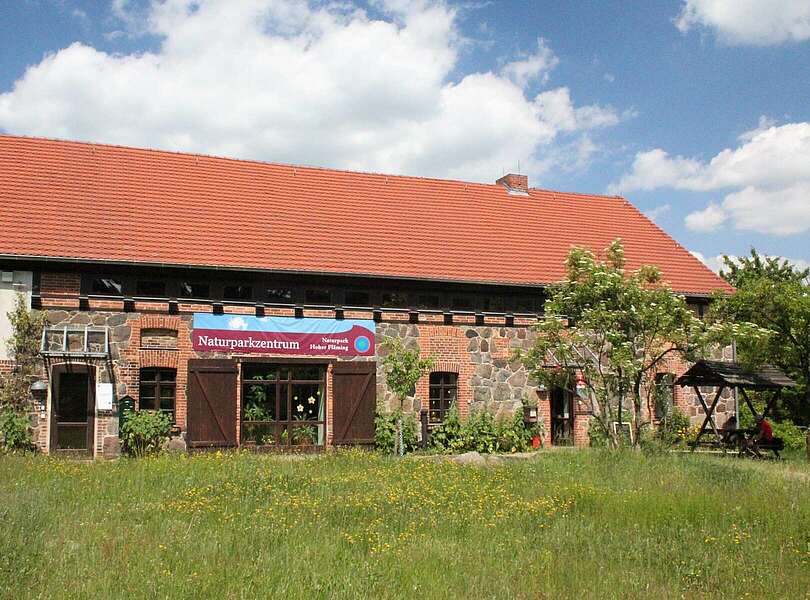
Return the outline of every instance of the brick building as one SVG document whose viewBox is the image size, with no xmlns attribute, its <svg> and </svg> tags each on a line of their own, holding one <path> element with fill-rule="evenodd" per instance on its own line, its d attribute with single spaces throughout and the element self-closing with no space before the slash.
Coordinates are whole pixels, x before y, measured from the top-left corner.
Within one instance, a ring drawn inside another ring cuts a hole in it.
<svg viewBox="0 0 810 600">
<path fill-rule="evenodd" d="M 537 398 L 552 444 L 587 444 L 587 413 L 568 391 L 539 389 L 511 353 L 533 343 L 532 326 L 543 313 L 544 287 L 564 277 L 564 258 L 573 244 L 600 250 L 619 236 L 625 242 L 628 268 L 657 263 L 670 284 L 700 311 L 713 291 L 729 286 L 623 198 L 566 193 L 530 188 L 526 176 L 509 174 L 489 184 L 341 171 L 44 139 L 0 136 L 0 337 L 9 335 L 6 314 L 17 290 L 47 315 L 36 431 L 42 451 L 77 450 L 99 455 L 116 453 L 120 409 L 124 406 L 165 411 L 175 421 L 177 438 L 191 446 L 323 446 L 371 441 L 374 406 L 391 406 L 393 399 L 380 372 L 381 340 L 393 336 L 437 359 L 434 371 L 420 382 L 406 409 L 427 408 L 431 422 L 439 422 L 452 401 L 464 414 L 483 406 L 500 414 L 512 412 L 527 398 Z M 690 412 L 694 403 L 679 390 L 674 400 Z M 0 369 L 11 368 L 3 348 L 0 352 Z"/>
</svg>

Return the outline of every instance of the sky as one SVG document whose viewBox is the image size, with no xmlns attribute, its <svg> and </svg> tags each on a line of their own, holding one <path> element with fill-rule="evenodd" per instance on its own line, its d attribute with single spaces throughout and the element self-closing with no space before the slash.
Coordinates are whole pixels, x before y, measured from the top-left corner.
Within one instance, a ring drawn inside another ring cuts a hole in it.
<svg viewBox="0 0 810 600">
<path fill-rule="evenodd" d="M 810 266 L 810 0 L 658 0 L 654 2 L 513 0 L 444 2 L 429 0 L 310 1 L 296 0 L 11 0 L 0 3 L 0 132 L 185 151 L 259 160 L 398 174 L 492 182 L 506 172 L 526 173 L 532 187 L 624 196 L 716 271 L 721 254 L 744 255 L 753 247 L 764 254 L 787 257 L 801 266 Z"/>
</svg>

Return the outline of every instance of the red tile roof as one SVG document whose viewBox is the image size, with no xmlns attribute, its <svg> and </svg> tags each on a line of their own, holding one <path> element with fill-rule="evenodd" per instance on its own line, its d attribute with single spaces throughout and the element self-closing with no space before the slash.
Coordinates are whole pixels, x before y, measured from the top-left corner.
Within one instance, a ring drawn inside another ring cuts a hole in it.
<svg viewBox="0 0 810 600">
<path fill-rule="evenodd" d="M 501 185 L 352 172 L 66 141 L 0 135 L 0 255 L 28 255 L 42 257 L 315 272 L 510 284 L 544 284 L 564 278 L 564 258 L 573 244 L 601 250 L 617 237 L 624 239 L 629 268 L 656 263 L 676 291 L 701 294 L 730 287 L 623 198 L 568 193 L 531 189 L 528 195 L 512 195 Z"/>
</svg>

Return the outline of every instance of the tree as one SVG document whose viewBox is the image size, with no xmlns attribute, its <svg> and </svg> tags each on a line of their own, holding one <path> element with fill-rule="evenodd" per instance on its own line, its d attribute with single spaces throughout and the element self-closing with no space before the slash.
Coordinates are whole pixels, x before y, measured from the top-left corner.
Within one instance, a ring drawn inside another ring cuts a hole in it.
<svg viewBox="0 0 810 600">
<path fill-rule="evenodd" d="M 11 409 L 17 412 L 25 412 L 30 408 L 32 401 L 30 386 L 38 376 L 40 369 L 40 360 L 39 355 L 42 332 L 46 321 L 44 313 L 30 311 L 27 307 L 27 302 L 24 294 L 18 293 L 16 297 L 14 310 L 7 314 L 11 324 L 13 333 L 7 341 L 7 348 L 9 357 L 13 364 L 11 373 L 3 378 L 0 394 L 0 406 Z"/>
<path fill-rule="evenodd" d="M 752 248 L 750 257 L 734 259 L 724 255 L 725 268 L 719 273 L 738 289 L 732 296 L 715 298 L 708 319 L 717 320 L 755 323 L 774 332 L 764 343 L 757 339 L 738 338 L 737 343 L 738 357 L 743 362 L 754 364 L 769 363 L 780 368 L 798 382 L 797 388 L 784 390 L 782 397 L 790 418 L 797 424 L 810 424 L 810 321 L 810 269 L 799 269 L 784 260 L 764 258 Z"/>
<path fill-rule="evenodd" d="M 734 287 L 739 289 L 762 279 L 767 279 L 773 282 L 789 282 L 806 283 L 810 274 L 810 268 L 801 269 L 791 264 L 788 260 L 760 255 L 753 247 L 750 252 L 751 257 L 731 257 L 723 255 L 724 268 L 720 270 L 719 274 Z"/>
<path fill-rule="evenodd" d="M 404 454 L 404 449 L 402 437 L 402 419 L 401 414 L 404 407 L 404 401 L 407 396 L 415 394 L 415 387 L 419 379 L 432 369 L 435 362 L 433 357 L 420 358 L 419 349 L 407 349 L 399 338 L 387 338 L 382 344 L 388 352 L 382 361 L 388 387 L 395 394 L 399 401 L 399 415 L 397 427 L 398 439 L 396 446 L 400 455 Z"/>
<path fill-rule="evenodd" d="M 710 327 L 694 315 L 683 296 L 677 295 L 662 281 L 660 271 L 654 266 L 644 266 L 632 273 L 626 273 L 623 245 L 616 239 L 605 251 L 605 261 L 599 261 L 589 250 L 578 248 L 571 249 L 566 261 L 567 277 L 563 282 L 551 288 L 546 307 L 546 318 L 537 327 L 538 337 L 534 346 L 519 356 L 533 376 L 548 387 L 563 387 L 572 391 L 588 404 L 597 424 L 614 448 L 622 444 L 621 432 L 612 430 L 611 423 L 624 421 L 621 412 L 630 408 L 633 445 L 638 445 L 642 428 L 649 423 L 655 391 L 655 375 L 663 370 L 667 361 L 676 357 L 690 361 L 706 354 L 711 346 L 745 330 L 752 335 L 765 335 L 761 329 L 748 326 L 729 326 L 718 323 Z"/>
</svg>

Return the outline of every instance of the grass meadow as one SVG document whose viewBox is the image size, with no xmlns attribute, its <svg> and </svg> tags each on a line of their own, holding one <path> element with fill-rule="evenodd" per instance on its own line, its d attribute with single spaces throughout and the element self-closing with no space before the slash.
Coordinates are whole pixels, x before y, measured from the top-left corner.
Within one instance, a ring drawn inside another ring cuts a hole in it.
<svg viewBox="0 0 810 600">
<path fill-rule="evenodd" d="M 7 598 L 784 598 L 810 599 L 810 467 L 801 463 L 766 463 L 694 456 L 647 457 L 633 452 L 557 451 L 495 467 L 473 467 L 421 458 L 393 459 L 357 452 L 295 458 L 238 454 L 212 454 L 87 463 L 37 457 L 0 457 L 0 597 Z"/>
</svg>

